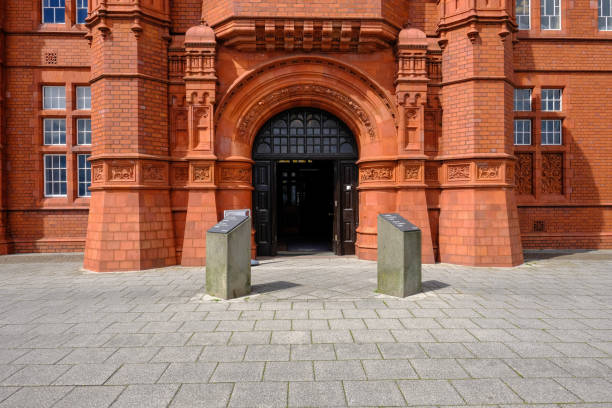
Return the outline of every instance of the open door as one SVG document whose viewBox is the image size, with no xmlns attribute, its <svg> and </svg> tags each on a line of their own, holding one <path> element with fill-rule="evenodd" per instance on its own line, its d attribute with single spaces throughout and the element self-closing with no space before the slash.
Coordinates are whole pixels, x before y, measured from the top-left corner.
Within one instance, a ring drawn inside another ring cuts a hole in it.
<svg viewBox="0 0 612 408">
<path fill-rule="evenodd" d="M 253 198 L 255 238 L 257 245 L 257 255 L 270 256 L 276 255 L 276 238 L 274 221 L 275 192 L 273 176 L 275 173 L 275 161 L 271 160 L 260 160 L 255 162 L 253 169 L 253 179 L 254 191 Z"/>
<path fill-rule="evenodd" d="M 336 162 L 336 185 L 334 197 L 335 213 L 333 249 L 337 255 L 350 255 L 355 254 L 356 232 L 358 222 L 357 187 L 357 167 L 354 161 L 344 160 L 340 160 Z"/>
</svg>

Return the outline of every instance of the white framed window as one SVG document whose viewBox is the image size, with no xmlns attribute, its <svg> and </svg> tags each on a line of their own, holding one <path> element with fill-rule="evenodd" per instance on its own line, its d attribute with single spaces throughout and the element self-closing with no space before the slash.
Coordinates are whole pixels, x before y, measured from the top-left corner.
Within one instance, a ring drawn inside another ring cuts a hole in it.
<svg viewBox="0 0 612 408">
<path fill-rule="evenodd" d="M 520 30 L 530 30 L 530 0 L 517 0 L 516 5 L 516 18 L 519 31 Z"/>
<path fill-rule="evenodd" d="M 56 24 L 65 23 L 65 0 L 42 0 L 42 22 L 47 23 Z"/>
<path fill-rule="evenodd" d="M 91 165 L 88 159 L 90 156 L 90 154 L 78 154 L 77 157 L 78 184 L 78 197 L 90 197 L 91 193 L 89 189 L 91 184 Z"/>
<path fill-rule="evenodd" d="M 78 86 L 76 88 L 77 104 L 76 108 L 79 110 L 91 110 L 91 88 L 88 86 Z"/>
<path fill-rule="evenodd" d="M 532 90 L 530 89 L 514 88 L 514 111 L 531 111 L 532 109 L 531 104 Z"/>
<path fill-rule="evenodd" d="M 77 24 L 84 24 L 88 14 L 88 0 L 76 0 L 76 16 Z"/>
<path fill-rule="evenodd" d="M 65 86 L 43 86 L 43 109 L 63 110 L 66 109 L 66 103 Z"/>
<path fill-rule="evenodd" d="M 66 120 L 63 118 L 45 118 L 43 121 L 43 125 L 44 145 L 66 145 Z"/>
<path fill-rule="evenodd" d="M 542 145 L 562 145 L 562 131 L 561 120 L 547 120 L 541 120 L 541 133 Z"/>
<path fill-rule="evenodd" d="M 514 145 L 531 145 L 531 119 L 514 119 Z"/>
<path fill-rule="evenodd" d="M 552 112 L 555 111 L 562 111 L 562 105 L 561 101 L 562 95 L 562 89 L 542 89 L 541 91 L 542 111 Z"/>
<path fill-rule="evenodd" d="M 598 27 L 600 31 L 612 31 L 612 0 L 598 0 Z"/>
<path fill-rule="evenodd" d="M 77 128 L 77 145 L 91 145 L 91 118 L 80 118 L 76 120 Z"/>
<path fill-rule="evenodd" d="M 67 194 L 66 161 L 66 155 L 53 154 L 51 155 L 44 155 L 44 172 L 45 194 L 46 197 L 65 197 Z"/>
<path fill-rule="evenodd" d="M 541 24 L 541 30 L 561 30 L 560 5 L 560 0 L 541 0 L 540 14 Z"/>
</svg>

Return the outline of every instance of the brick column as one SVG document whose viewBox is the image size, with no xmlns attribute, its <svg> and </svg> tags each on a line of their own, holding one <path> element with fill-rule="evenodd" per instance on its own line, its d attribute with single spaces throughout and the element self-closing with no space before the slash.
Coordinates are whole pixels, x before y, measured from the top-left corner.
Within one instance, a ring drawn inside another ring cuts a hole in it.
<svg viewBox="0 0 612 408">
<path fill-rule="evenodd" d="M 422 262 L 427 263 L 435 263 L 427 205 L 424 175 L 425 165 L 424 122 L 429 80 L 427 76 L 427 53 L 428 43 L 425 33 L 415 28 L 405 28 L 399 32 L 397 48 L 397 61 L 398 65 L 396 81 L 396 94 L 400 119 L 400 127 L 398 131 L 398 143 L 399 173 L 398 182 L 397 211 L 405 218 L 419 227 L 422 232 Z"/>
<path fill-rule="evenodd" d="M 5 12 L 4 10 L 5 2 L 0 3 L 0 256 L 8 253 L 6 214 L 4 206 L 5 183 L 4 164 L 4 129 L 4 74 L 3 69 L 5 56 L 4 55 L 4 37 L 3 24 Z"/>
<path fill-rule="evenodd" d="M 92 43 L 91 77 L 92 97 L 92 193 L 88 226 L 84 267 L 96 271 L 138 270 L 176 264 L 174 234 L 169 192 L 169 163 L 167 95 L 167 57 L 169 17 L 169 0 L 141 1 L 95 0 L 90 2 L 90 16 L 87 23 Z"/>
<path fill-rule="evenodd" d="M 216 83 L 215 60 L 216 44 L 214 32 L 203 19 L 200 25 L 192 27 L 186 32 L 185 39 L 186 60 L 185 75 L 186 98 L 188 105 L 188 153 L 186 157 L 189 162 L 188 199 L 181 264 L 187 266 L 197 266 L 206 264 L 206 231 L 217 222 L 216 189 L 217 169 L 214 151 L 214 135 L 213 110 L 216 93 Z"/>
<path fill-rule="evenodd" d="M 513 188 L 513 170 L 514 162 L 512 136 L 513 76 L 511 33 L 514 29 L 512 2 L 477 2 L 473 0 L 447 0 L 440 3 L 441 17 L 439 28 L 441 38 L 439 43 L 443 50 L 442 74 L 443 82 L 442 94 L 443 126 L 439 156 L 442 161 L 439 232 L 440 256 L 442 262 L 483 266 L 488 265 L 507 266 L 520 264 L 523 260 L 517 211 Z"/>
</svg>

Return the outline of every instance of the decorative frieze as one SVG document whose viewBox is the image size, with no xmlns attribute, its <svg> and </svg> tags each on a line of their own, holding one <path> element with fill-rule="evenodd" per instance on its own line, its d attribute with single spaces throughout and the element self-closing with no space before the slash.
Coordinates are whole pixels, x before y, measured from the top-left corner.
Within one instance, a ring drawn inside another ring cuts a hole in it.
<svg viewBox="0 0 612 408">
<path fill-rule="evenodd" d="M 428 181 L 432 181 L 439 182 L 438 167 L 430 166 L 426 166 L 425 169 L 425 180 Z"/>
<path fill-rule="evenodd" d="M 96 165 L 92 166 L 92 182 L 95 183 L 100 183 L 104 181 L 104 167 L 101 163 L 100 165 Z"/>
<path fill-rule="evenodd" d="M 204 183 L 213 181 L 212 174 L 212 170 L 210 165 L 206 166 L 193 166 L 193 172 L 192 181 L 198 183 Z"/>
<path fill-rule="evenodd" d="M 406 165 L 404 168 L 404 179 L 410 181 L 418 181 L 421 179 L 420 172 L 421 166 L 419 165 Z"/>
<path fill-rule="evenodd" d="M 110 181 L 123 182 L 131 182 L 135 181 L 135 168 L 134 164 L 111 164 L 110 169 Z"/>
<path fill-rule="evenodd" d="M 189 170 L 188 167 L 183 165 L 184 166 L 175 166 L 173 169 L 173 179 L 176 184 L 183 184 L 187 182 L 188 178 L 188 174 Z"/>
<path fill-rule="evenodd" d="M 160 163 L 144 163 L 142 167 L 143 173 L 143 182 L 162 182 L 166 181 L 166 168 L 164 164 Z"/>
<path fill-rule="evenodd" d="M 391 167 L 381 167 L 368 167 L 359 169 L 359 178 L 360 182 L 388 181 L 392 181 L 394 178 L 394 169 Z"/>
<path fill-rule="evenodd" d="M 546 194 L 563 194 L 563 153 L 542 153 L 542 192 Z"/>
<path fill-rule="evenodd" d="M 447 179 L 450 181 L 455 181 L 470 180 L 470 164 L 458 164 L 456 165 L 447 165 Z"/>
<path fill-rule="evenodd" d="M 221 181 L 226 182 L 251 182 L 251 173 L 250 169 L 242 168 L 229 167 L 227 168 L 221 168 Z"/>
<path fill-rule="evenodd" d="M 500 166 L 497 164 L 481 163 L 477 163 L 477 180 L 496 180 L 500 179 Z"/>
</svg>

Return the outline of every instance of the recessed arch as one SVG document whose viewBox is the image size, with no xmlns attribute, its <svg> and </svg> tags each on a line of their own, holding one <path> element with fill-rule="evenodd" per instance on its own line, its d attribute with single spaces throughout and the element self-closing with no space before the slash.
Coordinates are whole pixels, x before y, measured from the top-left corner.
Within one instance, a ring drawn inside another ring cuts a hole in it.
<svg viewBox="0 0 612 408">
<path fill-rule="evenodd" d="M 396 154 L 397 111 L 390 95 L 364 73 L 355 68 L 330 58 L 305 56 L 275 60 L 258 67 L 243 75 L 234 82 L 216 107 L 216 154 L 221 159 L 229 157 L 251 159 L 251 148 L 258 130 L 269 119 L 283 110 L 295 107 L 305 107 L 320 108 L 336 116 L 348 126 L 354 135 L 360 152 L 360 158 L 363 154 L 372 156 L 391 155 Z"/>
</svg>

